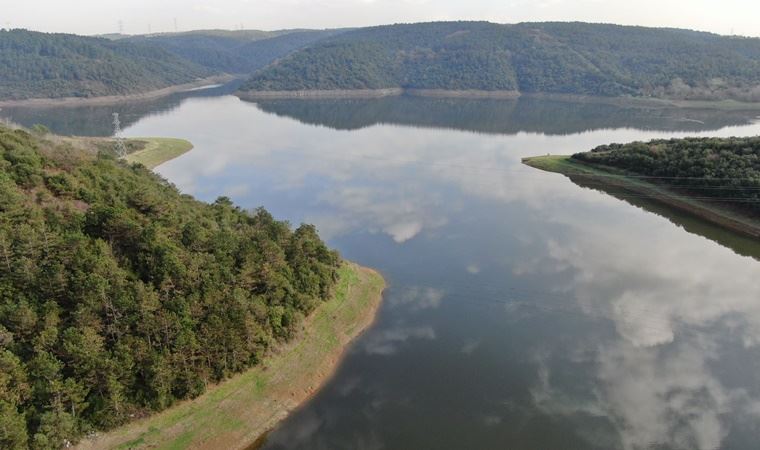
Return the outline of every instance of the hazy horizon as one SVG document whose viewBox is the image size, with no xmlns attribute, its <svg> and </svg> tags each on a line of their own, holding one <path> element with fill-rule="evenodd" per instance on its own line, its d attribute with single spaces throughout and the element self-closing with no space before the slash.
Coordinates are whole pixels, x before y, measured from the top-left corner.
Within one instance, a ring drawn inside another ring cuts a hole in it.
<svg viewBox="0 0 760 450">
<path fill-rule="evenodd" d="M 669 1 L 643 0 L 636 2 L 589 0 L 473 0 L 465 3 L 449 0 L 243 0 L 189 1 L 167 0 L 159 4 L 145 0 L 136 0 L 129 3 L 110 0 L 73 0 L 66 2 L 55 2 L 48 0 L 31 0 L 24 2 L 0 0 L 4 15 L 0 22 L 1 28 L 20 28 L 48 32 L 62 32 L 89 35 L 117 33 L 140 34 L 210 29 L 229 30 L 260 30 L 346 28 L 403 23 L 458 20 L 481 20 L 506 24 L 523 22 L 570 21 L 689 29 L 727 35 L 760 37 L 760 29 L 755 18 L 760 16 L 760 4 L 743 0 L 727 0 L 719 4 L 705 0 L 690 1 L 680 0 Z"/>
</svg>

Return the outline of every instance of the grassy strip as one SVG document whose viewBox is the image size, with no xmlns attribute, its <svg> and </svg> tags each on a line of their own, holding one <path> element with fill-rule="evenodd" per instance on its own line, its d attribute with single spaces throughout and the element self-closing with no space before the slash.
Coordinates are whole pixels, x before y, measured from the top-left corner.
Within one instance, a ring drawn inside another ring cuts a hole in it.
<svg viewBox="0 0 760 450">
<path fill-rule="evenodd" d="M 126 157 L 126 161 L 140 163 L 151 169 L 152 169 L 189 151 L 193 148 L 193 144 L 183 139 L 150 137 L 148 138 L 134 138 L 129 141 L 141 141 L 145 142 L 144 147 L 140 150 L 130 154 Z"/>
<path fill-rule="evenodd" d="M 163 412 L 85 441 L 79 445 L 79 449 L 241 449 L 251 445 L 263 436 L 291 411 L 313 395 L 332 373 L 339 362 L 347 344 L 371 324 L 378 308 L 386 281 L 377 272 L 346 262 L 339 271 L 340 279 L 333 298 L 319 306 L 305 322 L 302 334 L 264 360 L 262 364 L 213 387 L 197 399 L 181 403 Z"/>
<path fill-rule="evenodd" d="M 713 202 L 697 200 L 675 192 L 664 186 L 652 183 L 640 178 L 632 178 L 625 172 L 608 167 L 592 165 L 574 160 L 570 156 L 549 155 L 525 158 L 521 161 L 526 165 L 546 171 L 564 174 L 572 179 L 577 179 L 604 187 L 617 187 L 636 195 L 646 196 L 659 203 L 675 208 L 733 231 L 754 237 L 760 237 L 760 221 L 738 214 Z"/>
</svg>

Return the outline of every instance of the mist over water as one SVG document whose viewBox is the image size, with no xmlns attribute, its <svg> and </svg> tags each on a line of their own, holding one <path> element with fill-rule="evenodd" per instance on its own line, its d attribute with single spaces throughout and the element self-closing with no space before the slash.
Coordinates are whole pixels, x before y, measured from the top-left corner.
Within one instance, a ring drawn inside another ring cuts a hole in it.
<svg viewBox="0 0 760 450">
<path fill-rule="evenodd" d="M 398 99 L 245 103 L 232 96 L 202 93 L 141 106 L 124 127 L 128 136 L 178 136 L 193 141 L 196 149 L 156 169 L 181 190 L 208 202 L 224 194 L 246 209 L 262 206 L 291 223 L 311 222 L 345 258 L 379 269 L 390 282 L 376 324 L 353 344 L 334 378 L 309 402 L 269 435 L 264 449 L 329 449 L 596 448 L 755 449 L 760 415 L 760 254 L 757 241 L 740 238 L 650 204 L 631 202 L 522 165 L 521 157 L 550 153 L 569 154 L 607 143 L 681 136 L 743 136 L 759 134 L 758 113 L 651 109 L 527 99 L 513 101 Z M 72 111 L 66 123 L 46 121 L 54 112 L 16 112 L 16 121 L 46 124 L 56 131 L 74 134 L 109 134 L 107 126 L 94 119 L 103 111 Z"/>
</svg>

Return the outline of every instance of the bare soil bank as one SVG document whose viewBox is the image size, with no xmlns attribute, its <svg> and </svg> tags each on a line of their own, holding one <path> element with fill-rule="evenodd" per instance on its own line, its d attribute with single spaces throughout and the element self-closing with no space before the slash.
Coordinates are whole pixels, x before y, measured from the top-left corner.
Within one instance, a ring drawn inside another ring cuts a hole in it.
<svg viewBox="0 0 760 450">
<path fill-rule="evenodd" d="M 356 98 L 377 98 L 402 95 L 405 91 L 400 88 L 392 88 L 388 89 L 367 89 L 345 90 L 305 90 L 283 91 L 240 91 L 234 94 L 244 100 L 286 99 L 294 98 L 313 99 Z"/>
<path fill-rule="evenodd" d="M 42 107 L 42 108 L 59 106 L 108 105 L 128 101 L 152 100 L 172 94 L 186 91 L 213 84 L 224 83 L 229 82 L 237 77 L 230 75 L 220 75 L 199 80 L 195 82 L 172 86 L 147 92 L 124 95 L 89 97 L 40 98 L 17 100 L 0 100 L 0 107 Z"/>
<path fill-rule="evenodd" d="M 387 89 L 325 90 L 265 91 L 239 91 L 234 94 L 242 99 L 251 101 L 275 99 L 366 99 L 405 95 L 424 97 L 448 98 L 487 99 L 515 99 L 523 97 L 563 101 L 606 104 L 625 106 L 676 108 L 714 109 L 733 110 L 760 110 L 760 102 L 739 101 L 734 99 L 714 100 L 690 100 L 650 97 L 608 97 L 568 94 L 546 93 L 524 93 L 514 90 L 502 90 L 496 91 L 476 90 L 417 89 L 389 88 Z"/>
<path fill-rule="evenodd" d="M 388 88 L 390 89 L 327 90 L 278 91 L 240 91 L 235 94 L 244 100 L 289 99 L 344 99 L 357 98 L 362 99 L 406 95 L 425 97 L 454 98 L 480 98 L 517 99 L 521 94 L 517 91 L 498 91 L 464 90 L 420 89 Z"/>
</svg>

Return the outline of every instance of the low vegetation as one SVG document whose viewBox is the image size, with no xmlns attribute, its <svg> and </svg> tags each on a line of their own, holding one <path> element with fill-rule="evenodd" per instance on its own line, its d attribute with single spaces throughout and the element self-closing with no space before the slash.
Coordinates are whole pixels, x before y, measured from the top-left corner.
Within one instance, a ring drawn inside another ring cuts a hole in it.
<svg viewBox="0 0 760 450">
<path fill-rule="evenodd" d="M 136 138 L 128 140 L 130 141 L 136 141 L 142 144 L 142 148 L 127 155 L 126 160 L 129 162 L 142 164 L 149 169 L 152 169 L 163 163 L 182 155 L 193 149 L 193 144 L 186 140 L 174 138 L 151 138 Z"/>
<path fill-rule="evenodd" d="M 2 126 L 0 130 L 0 449 L 57 449 L 95 430 L 108 429 L 203 393 L 207 386 L 258 364 L 272 347 L 293 337 L 304 317 L 333 295 L 341 263 L 338 255 L 323 244 L 312 225 L 302 225 L 294 230 L 261 208 L 249 214 L 222 197 L 210 205 L 191 199 L 142 165 L 118 161 L 106 150 L 86 152 L 54 136 L 41 137 L 26 131 Z"/>
</svg>

